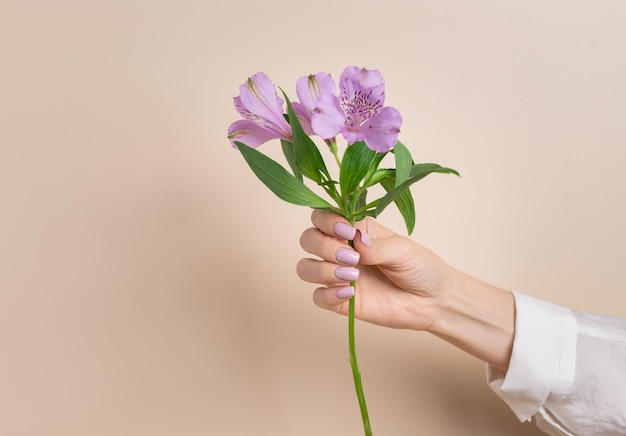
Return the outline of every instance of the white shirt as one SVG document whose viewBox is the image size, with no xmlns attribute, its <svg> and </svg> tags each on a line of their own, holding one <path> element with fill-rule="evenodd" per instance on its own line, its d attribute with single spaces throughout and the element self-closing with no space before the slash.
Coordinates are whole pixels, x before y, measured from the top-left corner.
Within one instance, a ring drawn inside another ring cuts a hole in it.
<svg viewBox="0 0 626 436">
<path fill-rule="evenodd" d="M 490 386 L 509 406 L 521 421 L 528 421 L 533 417 L 539 428 L 551 435 L 626 435 L 626 320 L 572 311 L 563 307 L 514 292 L 516 309 L 515 336 L 510 364 L 506 374 L 492 366 L 487 366 L 487 379 Z"/>
</svg>

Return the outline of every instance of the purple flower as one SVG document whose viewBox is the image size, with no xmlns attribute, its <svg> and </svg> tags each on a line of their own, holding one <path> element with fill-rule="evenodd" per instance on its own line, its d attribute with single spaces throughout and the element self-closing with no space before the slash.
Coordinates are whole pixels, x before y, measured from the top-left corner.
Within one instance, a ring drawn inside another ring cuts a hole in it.
<svg viewBox="0 0 626 436">
<path fill-rule="evenodd" d="M 269 140 L 276 139 L 283 139 L 289 141 L 293 141 L 290 127 L 283 115 L 283 100 L 277 96 L 275 86 L 271 81 L 268 76 L 259 71 L 240 86 L 240 95 L 234 98 L 234 105 L 239 114 L 245 119 L 236 121 L 228 127 L 228 137 L 232 146 L 236 147 L 234 141 L 238 141 L 255 148 Z"/>
<path fill-rule="evenodd" d="M 331 76 L 326 73 L 316 73 L 318 74 L 301 77 L 297 80 L 296 87 L 296 92 L 300 101 L 293 103 L 294 110 L 305 132 L 309 135 L 316 133 L 311 125 L 311 122 L 318 98 L 321 94 L 328 93 L 332 94 L 336 93 L 336 86 Z"/>
<path fill-rule="evenodd" d="M 323 139 L 330 139 L 341 133 L 350 145 L 358 141 L 364 141 L 370 149 L 380 152 L 386 152 L 395 146 L 402 121 L 402 117 L 396 109 L 383 106 L 385 95 L 383 78 L 379 71 L 356 67 L 347 67 L 340 76 L 340 95 L 336 95 L 331 77 L 320 72 L 314 76 L 308 76 L 308 83 L 302 82 L 303 78 L 298 81 L 298 95 L 302 104 L 310 113 L 310 129 Z"/>
</svg>

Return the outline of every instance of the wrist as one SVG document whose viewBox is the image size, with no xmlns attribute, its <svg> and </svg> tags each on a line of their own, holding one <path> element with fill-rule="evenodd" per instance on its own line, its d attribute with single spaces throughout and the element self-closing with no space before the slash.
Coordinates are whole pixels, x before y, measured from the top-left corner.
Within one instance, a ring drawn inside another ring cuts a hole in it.
<svg viewBox="0 0 626 436">
<path fill-rule="evenodd" d="M 428 331 L 482 360 L 504 371 L 507 370 L 513 345 L 515 316 L 515 305 L 512 293 L 496 287 L 456 270 L 452 270 L 448 284 L 445 290 L 440 294 L 434 320 Z"/>
</svg>

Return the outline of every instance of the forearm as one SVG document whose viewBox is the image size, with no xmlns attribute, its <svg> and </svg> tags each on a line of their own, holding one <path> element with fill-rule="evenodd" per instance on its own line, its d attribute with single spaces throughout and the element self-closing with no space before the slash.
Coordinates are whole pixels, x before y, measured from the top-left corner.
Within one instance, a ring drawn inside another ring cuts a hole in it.
<svg viewBox="0 0 626 436">
<path fill-rule="evenodd" d="M 511 292 L 498 288 L 461 272 L 455 270 L 448 289 L 440 297 L 434 322 L 428 331 L 482 360 L 504 371 L 508 369 L 513 343 L 515 327 L 515 305 L 514 298 Z"/>
</svg>

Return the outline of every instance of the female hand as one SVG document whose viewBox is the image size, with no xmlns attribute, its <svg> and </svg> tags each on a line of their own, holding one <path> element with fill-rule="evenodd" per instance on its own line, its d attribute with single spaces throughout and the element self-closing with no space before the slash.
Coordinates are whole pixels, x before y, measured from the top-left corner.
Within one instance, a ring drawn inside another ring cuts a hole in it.
<svg viewBox="0 0 626 436">
<path fill-rule="evenodd" d="M 505 372 L 510 359 L 514 334 L 515 307 L 512 293 L 481 281 L 451 267 L 433 252 L 406 237 L 397 234 L 369 217 L 351 227 L 345 219 L 329 212 L 315 210 L 312 214 L 313 227 L 304 231 L 300 240 L 303 249 L 322 260 L 306 258 L 299 261 L 297 271 L 301 280 L 324 285 L 314 290 L 313 299 L 317 305 L 344 315 L 348 313 L 348 302 L 353 293 L 349 281 L 356 280 L 355 316 L 359 319 L 387 327 L 426 330 Z M 348 244 L 348 240 L 353 240 L 354 249 Z"/>
<path fill-rule="evenodd" d="M 353 295 L 349 283 L 356 278 L 358 297 L 355 301 L 355 316 L 360 319 L 387 327 L 428 330 L 436 318 L 437 308 L 446 288 L 452 286 L 456 272 L 434 253 L 406 237 L 397 234 L 369 217 L 359 222 L 352 228 L 344 218 L 326 211 L 314 210 L 312 214 L 313 227 L 304 231 L 300 240 L 301 247 L 309 253 L 318 256 L 321 260 L 307 258 L 300 261 L 297 266 L 298 275 L 303 281 L 325 285 L 314 290 L 313 299 L 318 306 L 343 314 L 348 313 L 348 300 Z M 354 250 L 348 243 L 349 238 L 354 240 Z"/>
</svg>

